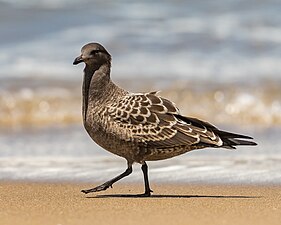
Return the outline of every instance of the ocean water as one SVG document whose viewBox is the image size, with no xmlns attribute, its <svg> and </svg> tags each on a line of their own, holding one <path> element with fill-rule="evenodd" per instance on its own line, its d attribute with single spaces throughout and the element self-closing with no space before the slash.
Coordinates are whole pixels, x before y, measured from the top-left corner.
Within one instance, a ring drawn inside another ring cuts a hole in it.
<svg viewBox="0 0 281 225">
<path fill-rule="evenodd" d="M 31 0 L 0 0 L 0 180 L 84 181 L 91 182 L 101 182 L 125 170 L 125 161 L 106 152 L 93 143 L 82 128 L 81 117 L 81 92 L 82 66 L 72 66 L 73 59 L 79 55 L 81 47 L 86 43 L 95 41 L 103 44 L 113 56 L 112 77 L 120 86 L 135 92 L 162 90 L 161 95 L 173 100 L 185 115 L 194 116 L 207 120 L 223 128 L 253 136 L 258 143 L 258 147 L 242 147 L 235 151 L 217 150 L 212 149 L 197 151 L 169 160 L 149 163 L 151 178 L 160 182 L 192 182 L 281 184 L 280 168 L 281 152 L 280 142 L 281 120 L 281 6 L 278 0 L 258 1 L 249 0 L 179 1 L 133 1 L 119 0 L 115 1 Z M 142 175 L 135 165 L 136 172 L 126 181 L 142 181 Z"/>
<path fill-rule="evenodd" d="M 0 164 L 0 180 L 33 181 L 49 181 L 56 182 L 60 181 L 77 182 L 90 182 L 94 183 L 106 181 L 123 172 L 126 168 L 126 161 L 102 149 L 93 143 L 81 126 L 71 126 L 56 128 L 48 128 L 25 131 L 19 131 L 1 135 L 0 142 L 1 151 Z M 148 162 L 150 178 L 152 182 L 172 183 L 170 182 L 191 183 L 252 184 L 281 184 L 281 175 L 280 128 L 276 129 L 250 131 L 255 138 L 259 145 L 256 147 L 241 147 L 236 150 L 210 149 L 198 150 L 167 160 L 152 162 Z M 134 167 L 134 173 L 124 180 L 127 182 L 142 182 L 143 176 L 140 169 L 140 165 L 136 164 Z M 243 130 L 247 134 L 251 133 L 249 130 Z M 238 128 L 233 131 L 242 131 Z"/>
</svg>

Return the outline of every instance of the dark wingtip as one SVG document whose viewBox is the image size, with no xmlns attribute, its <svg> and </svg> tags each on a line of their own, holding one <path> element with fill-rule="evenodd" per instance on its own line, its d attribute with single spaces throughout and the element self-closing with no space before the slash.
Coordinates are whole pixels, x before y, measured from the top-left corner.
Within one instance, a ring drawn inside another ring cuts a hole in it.
<svg viewBox="0 0 281 225">
<path fill-rule="evenodd" d="M 227 140 L 233 143 L 231 144 L 238 145 L 244 145 L 251 146 L 255 146 L 258 144 L 252 141 L 244 140 L 230 138 L 230 139 Z"/>
<path fill-rule="evenodd" d="M 216 133 L 220 136 L 222 136 L 228 138 L 238 138 L 247 139 L 251 139 L 252 141 L 253 137 L 245 135 L 234 133 L 229 132 L 220 130 L 216 130 L 215 133 Z"/>
</svg>

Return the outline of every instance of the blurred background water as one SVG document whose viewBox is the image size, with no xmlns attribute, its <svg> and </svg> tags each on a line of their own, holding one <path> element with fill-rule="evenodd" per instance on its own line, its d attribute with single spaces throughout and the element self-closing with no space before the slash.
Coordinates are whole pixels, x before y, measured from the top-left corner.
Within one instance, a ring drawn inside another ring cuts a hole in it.
<svg viewBox="0 0 281 225">
<path fill-rule="evenodd" d="M 171 160 L 150 163 L 152 176 L 159 181 L 249 183 L 281 183 L 281 151 L 280 147 L 281 107 L 281 13 L 281 3 L 277 0 L 261 1 L 257 0 L 171 1 L 135 1 L 117 0 L 113 1 L 67 0 L 0 0 L 0 176 L 0 180 L 33 180 L 102 181 L 122 171 L 125 166 L 124 161 L 102 150 L 94 144 L 83 130 L 81 120 L 81 94 L 82 66 L 72 67 L 73 58 L 79 55 L 81 46 L 89 42 L 101 42 L 113 56 L 112 78 L 121 86 L 135 92 L 162 90 L 161 94 L 177 103 L 183 114 L 207 120 L 223 128 L 253 136 L 260 146 L 253 148 L 240 148 L 236 151 L 210 150 L 195 151 Z M 141 175 L 136 173 L 131 180 L 142 180 Z"/>
</svg>

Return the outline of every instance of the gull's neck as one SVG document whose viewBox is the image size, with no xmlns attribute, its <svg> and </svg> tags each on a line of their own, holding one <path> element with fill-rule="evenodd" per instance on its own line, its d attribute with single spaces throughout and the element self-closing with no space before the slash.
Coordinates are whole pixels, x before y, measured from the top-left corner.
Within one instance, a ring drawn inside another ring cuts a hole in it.
<svg viewBox="0 0 281 225">
<path fill-rule="evenodd" d="M 120 88 L 118 87 L 111 81 L 110 76 L 111 66 L 109 61 L 108 63 L 104 64 L 99 67 L 92 66 L 86 65 L 84 72 L 83 87 L 82 91 L 83 97 L 83 118 L 85 122 L 87 113 L 88 110 L 93 110 L 94 113 L 96 108 L 100 107 L 105 104 L 113 98 Z"/>
</svg>

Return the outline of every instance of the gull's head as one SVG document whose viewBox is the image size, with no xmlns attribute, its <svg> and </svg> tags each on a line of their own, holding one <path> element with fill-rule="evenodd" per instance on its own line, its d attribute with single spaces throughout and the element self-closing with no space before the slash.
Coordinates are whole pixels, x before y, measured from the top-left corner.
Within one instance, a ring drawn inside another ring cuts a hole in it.
<svg viewBox="0 0 281 225">
<path fill-rule="evenodd" d="M 98 67 L 104 64 L 112 62 L 111 61 L 111 56 L 103 46 L 97 43 L 91 43 L 84 45 L 81 50 L 81 55 L 74 59 L 73 65 L 76 65 L 82 62 L 89 66 L 93 66 Z"/>
</svg>

